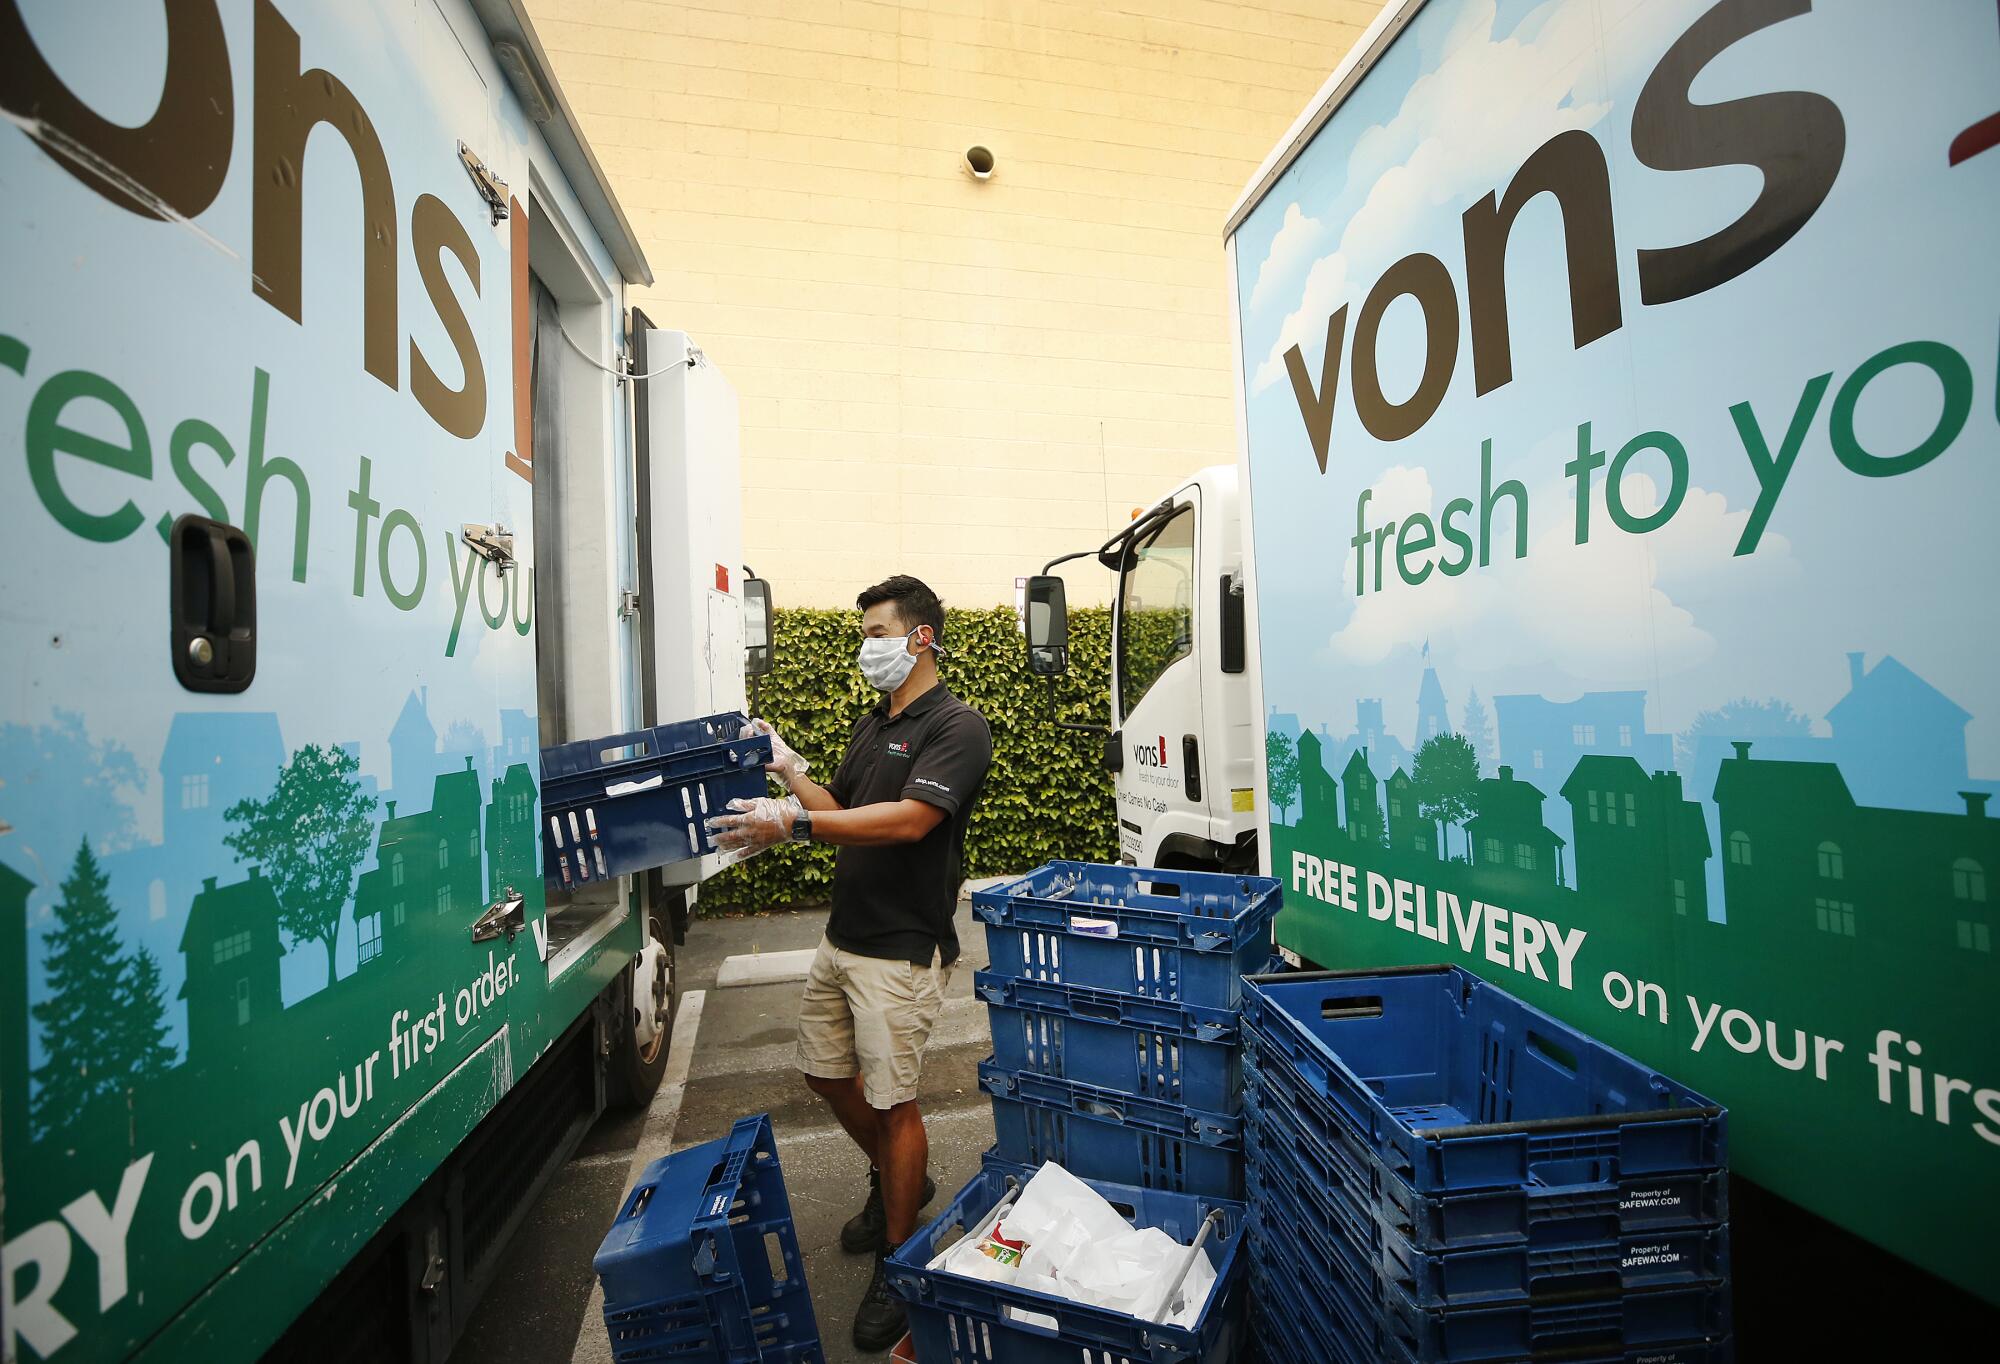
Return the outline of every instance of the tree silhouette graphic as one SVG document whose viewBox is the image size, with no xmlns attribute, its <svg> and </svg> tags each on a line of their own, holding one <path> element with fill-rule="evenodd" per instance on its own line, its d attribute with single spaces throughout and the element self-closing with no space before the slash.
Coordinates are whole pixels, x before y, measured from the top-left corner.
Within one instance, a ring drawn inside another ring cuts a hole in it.
<svg viewBox="0 0 2000 1364">
<path fill-rule="evenodd" d="M 1760 700 L 1742 696 L 1719 707 L 1699 711 L 1687 730 L 1676 736 L 1676 756 L 1679 765 L 1685 770 L 1694 767 L 1700 740 L 1710 737 L 1727 740 L 1810 736 L 1811 720 L 1778 697 Z"/>
<path fill-rule="evenodd" d="M 166 1039 L 165 1000 L 157 958 L 141 947 L 121 971 L 115 1011 L 122 1021 L 129 1058 L 128 1073 L 132 1079 L 151 1079 L 167 1073 L 175 1064 L 176 1052 Z"/>
<path fill-rule="evenodd" d="M 1299 773 L 1297 752 L 1291 740 L 1282 732 L 1272 731 L 1267 734 L 1267 779 L 1270 802 L 1279 808 L 1281 818 L 1297 798 L 1299 791 Z"/>
<path fill-rule="evenodd" d="M 1461 732 L 1472 747 L 1477 762 L 1482 766 L 1493 758 L 1493 740 L 1489 715 L 1476 690 L 1470 690 L 1463 711 L 1463 723 Z"/>
<path fill-rule="evenodd" d="M 308 939 L 324 946 L 329 987 L 336 980 L 336 947 L 352 879 L 369 846 L 374 798 L 362 793 L 357 776 L 359 759 L 337 747 L 312 744 L 297 750 L 281 772 L 273 794 L 266 800 L 243 799 L 230 806 L 224 816 L 235 828 L 223 841 L 244 861 L 261 864 L 279 902 L 279 927 L 295 942 Z"/>
<path fill-rule="evenodd" d="M 1452 824 L 1461 824 L 1475 812 L 1480 778 L 1479 759 L 1472 743 L 1462 734 L 1446 732 L 1434 736 L 1418 748 L 1410 780 L 1420 816 L 1440 824 L 1441 849 L 1449 856 L 1449 829 Z"/>
<path fill-rule="evenodd" d="M 31 1007 L 43 1040 L 44 1062 L 32 1072 L 37 1087 L 31 1106 L 32 1123 L 38 1138 L 65 1127 L 96 1099 L 119 1092 L 129 1077 L 125 1063 L 128 1019 L 124 1016 L 124 975 L 116 929 L 116 912 L 108 896 L 108 880 L 85 840 L 79 848 L 54 910 L 55 923 L 44 938 L 48 996 Z"/>
<path fill-rule="evenodd" d="M 125 793 L 145 790 L 148 777 L 130 752 L 114 741 L 94 742 L 89 735 L 82 714 L 57 707 L 50 725 L 0 724 L 0 771 L 13 781 L 19 773 L 63 774 L 64 786 L 76 796 L 77 808 L 89 810 L 97 846 L 107 852 L 121 851 L 134 841 L 134 817 Z M 24 844 L 53 862 L 68 845 L 69 821 L 60 802 L 30 799 L 31 788 L 23 782 L 12 789 L 7 819 L 14 827 L 16 846 Z M 52 881 L 57 866 L 52 865 L 46 876 L 36 872 L 37 881 Z"/>
</svg>

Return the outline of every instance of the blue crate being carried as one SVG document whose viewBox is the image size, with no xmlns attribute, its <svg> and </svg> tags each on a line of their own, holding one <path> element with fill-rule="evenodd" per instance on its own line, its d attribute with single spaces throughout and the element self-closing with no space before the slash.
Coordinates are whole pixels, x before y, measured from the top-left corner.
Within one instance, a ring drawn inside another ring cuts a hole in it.
<svg viewBox="0 0 2000 1364">
<path fill-rule="evenodd" d="M 1533 1179 L 1562 1184 L 1578 1173 L 1600 1180 L 1720 1170 L 1726 1156 L 1726 1114 L 1719 1105 L 1456 966 L 1254 977 L 1245 983 L 1244 1018 L 1261 1059 L 1267 1052 L 1293 1076 L 1307 1107 L 1375 1154 L 1414 1191 L 1425 1194 L 1520 1184 Z"/>
<path fill-rule="evenodd" d="M 1046 984 L 983 970 L 974 976 L 975 992 L 988 1003 L 995 1064 L 1010 1070 L 1075 1081 L 1147 1099 L 1224 1114 L 1237 1112 L 1241 1094 L 1235 1015 L 1222 1010 L 1198 1010 L 1186 1005 L 1076 986 Z"/>
<path fill-rule="evenodd" d="M 1243 1251 L 1245 1210 L 1241 1202 L 1088 1179 L 1087 1183 L 1137 1227 L 1158 1227 L 1184 1246 L 1200 1239 L 1215 1268 L 1215 1286 L 1192 1327 L 1171 1326 L 1011 1285 L 973 1279 L 929 1266 L 958 1236 L 982 1233 L 997 1208 L 1024 1187 L 1034 1170 L 989 1158 L 979 1174 L 960 1191 L 943 1213 L 887 1259 L 886 1272 L 890 1287 L 907 1302 L 910 1331 L 923 1364 L 1076 1364 L 1079 1359 L 1149 1364 L 1230 1364 L 1239 1359 L 1244 1333 L 1247 1261 Z"/>
<path fill-rule="evenodd" d="M 764 768 L 772 753 L 769 736 L 738 738 L 746 717 L 729 711 L 716 716 L 546 747 L 542 750 L 541 829 L 544 880 L 552 887 L 566 890 L 702 856 L 715 850 L 704 820 L 725 810 L 730 799 L 758 797 L 768 791 Z"/>
<path fill-rule="evenodd" d="M 974 914 L 986 924 L 991 971 L 1005 976 L 1135 995 L 1209 1009 L 1232 1010 L 1240 1004 L 1242 973 L 1266 970 L 1276 952 L 1271 925 L 1282 903 L 1279 883 L 1271 878 L 1056 861 L 1016 880 L 973 893 Z"/>
<path fill-rule="evenodd" d="M 717 1360 L 718 1364 L 820 1364 L 824 1360 L 768 1115 L 739 1118 L 728 1136 L 660 1158 L 648 1166 L 595 1255 L 594 1266 L 604 1290 L 604 1316 L 616 1362 Z"/>
</svg>

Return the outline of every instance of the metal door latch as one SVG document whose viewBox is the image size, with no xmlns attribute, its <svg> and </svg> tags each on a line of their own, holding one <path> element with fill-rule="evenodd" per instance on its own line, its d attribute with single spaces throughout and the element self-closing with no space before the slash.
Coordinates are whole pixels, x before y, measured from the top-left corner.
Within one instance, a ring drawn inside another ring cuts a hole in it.
<svg viewBox="0 0 2000 1364">
<path fill-rule="evenodd" d="M 487 525 L 475 523 L 463 523 L 461 531 L 461 538 L 471 551 L 496 565 L 502 574 L 515 563 L 513 534 L 499 524 Z"/>
<path fill-rule="evenodd" d="M 440 1238 L 437 1228 L 432 1228 L 427 1232 L 425 1254 L 425 1269 L 418 1286 L 421 1292 L 428 1296 L 435 1296 L 446 1275 L 446 1262 L 441 1253 Z"/>
<path fill-rule="evenodd" d="M 497 224 L 509 217 L 508 186 L 493 173 L 463 141 L 458 141 L 457 148 L 459 157 L 480 195 L 489 207 L 492 223 Z"/>
<path fill-rule="evenodd" d="M 523 895 L 509 887 L 500 899 L 488 908 L 471 927 L 471 939 L 474 943 L 493 940 L 504 935 L 509 945 L 525 926 L 525 901 Z"/>
</svg>

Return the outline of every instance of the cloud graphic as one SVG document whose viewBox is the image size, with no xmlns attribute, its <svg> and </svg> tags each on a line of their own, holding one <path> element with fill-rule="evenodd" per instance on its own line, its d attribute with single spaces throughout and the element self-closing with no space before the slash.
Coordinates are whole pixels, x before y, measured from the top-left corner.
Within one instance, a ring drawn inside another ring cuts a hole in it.
<svg viewBox="0 0 2000 1364">
<path fill-rule="evenodd" d="M 1251 381 L 1259 393 L 1285 376 L 1284 353 L 1298 344 L 1317 374 L 1329 314 L 1355 298 L 1353 286 L 1369 283 L 1440 221 L 1440 208 L 1453 214 L 1503 185 L 1532 150 L 1562 131 L 1592 128 L 1612 110 L 1608 91 L 1629 86 L 1622 63 L 1648 64 L 1686 17 L 1681 6 L 1645 0 L 1604 0 L 1597 4 L 1552 0 L 1530 13 L 1506 38 L 1496 38 L 1494 0 L 1470 4 L 1441 44 L 1439 64 L 1413 83 L 1393 118 L 1355 136 L 1344 180 L 1352 193 L 1367 185 L 1367 195 L 1343 222 L 1335 251 L 1316 260 L 1308 272 L 1296 308 L 1286 315 Z M 1258 276 L 1251 303 L 1290 272 L 1274 268 L 1281 242 L 1291 252 L 1300 240 L 1285 241 L 1296 211 L 1300 225 L 1317 220 L 1294 204 Z M 1311 207 L 1319 222 L 1340 221 L 1342 204 Z M 1604 32 L 1619 29 L 1619 42 L 1604 43 Z"/>
<path fill-rule="evenodd" d="M 1295 201 L 1287 206 L 1281 226 L 1260 266 L 1249 299 L 1251 309 L 1259 308 L 1283 282 L 1287 280 L 1320 244 L 1324 233 L 1323 224 L 1317 219 L 1304 215 Z"/>
</svg>

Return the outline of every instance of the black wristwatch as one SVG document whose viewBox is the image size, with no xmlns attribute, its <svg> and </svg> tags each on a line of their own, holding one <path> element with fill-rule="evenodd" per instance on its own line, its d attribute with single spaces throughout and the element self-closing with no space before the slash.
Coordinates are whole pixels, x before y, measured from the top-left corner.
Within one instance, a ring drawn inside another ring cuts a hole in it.
<svg viewBox="0 0 2000 1364">
<path fill-rule="evenodd" d="M 812 837 L 812 819 L 809 811 L 801 811 L 795 818 L 791 825 L 790 836 L 791 841 L 798 842 L 810 842 Z"/>
</svg>

